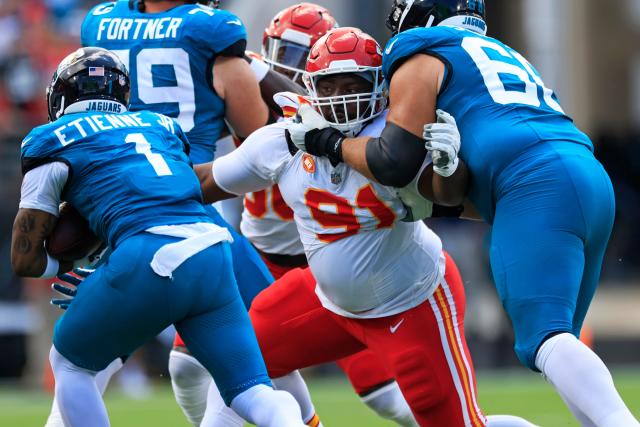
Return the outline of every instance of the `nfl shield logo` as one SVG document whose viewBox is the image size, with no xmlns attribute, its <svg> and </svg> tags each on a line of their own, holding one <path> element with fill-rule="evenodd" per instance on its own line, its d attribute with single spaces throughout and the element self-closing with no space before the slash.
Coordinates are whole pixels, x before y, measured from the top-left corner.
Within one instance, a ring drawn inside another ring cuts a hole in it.
<svg viewBox="0 0 640 427">
<path fill-rule="evenodd" d="M 337 171 L 333 170 L 331 174 L 331 182 L 332 184 L 337 185 L 341 183 L 342 182 L 342 178 L 341 174 Z"/>
</svg>

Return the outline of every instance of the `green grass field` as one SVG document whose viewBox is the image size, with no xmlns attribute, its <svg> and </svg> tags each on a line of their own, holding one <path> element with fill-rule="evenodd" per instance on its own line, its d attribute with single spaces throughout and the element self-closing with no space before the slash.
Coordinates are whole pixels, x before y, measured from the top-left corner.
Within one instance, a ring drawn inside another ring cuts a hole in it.
<svg viewBox="0 0 640 427">
<path fill-rule="evenodd" d="M 520 415 L 542 426 L 578 426 L 555 393 L 539 376 L 521 371 L 516 374 L 480 374 L 478 379 L 480 402 L 486 414 L 510 413 Z M 326 427 L 381 427 L 394 425 L 379 419 L 355 397 L 345 380 L 338 378 L 327 380 L 310 380 L 309 384 L 316 406 Z M 168 386 L 159 386 L 151 399 L 140 401 L 131 400 L 116 392 L 108 393 L 106 399 L 113 427 L 146 426 L 161 427 L 188 426 L 175 402 Z M 50 407 L 50 395 L 0 388 L 0 427 L 42 427 Z M 615 381 L 625 400 L 636 415 L 640 417 L 640 371 L 619 371 L 614 372 Z"/>
</svg>

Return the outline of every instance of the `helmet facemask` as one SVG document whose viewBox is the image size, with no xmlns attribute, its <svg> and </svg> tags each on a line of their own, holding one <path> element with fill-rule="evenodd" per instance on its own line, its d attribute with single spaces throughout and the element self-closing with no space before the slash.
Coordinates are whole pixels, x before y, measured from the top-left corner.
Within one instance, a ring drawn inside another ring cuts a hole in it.
<svg viewBox="0 0 640 427">
<path fill-rule="evenodd" d="M 285 75 L 298 84 L 302 83 L 302 76 L 310 48 L 302 44 L 282 39 L 268 37 L 262 51 L 265 62 L 274 70 Z"/>
<path fill-rule="evenodd" d="M 270 68 L 285 75 L 298 84 L 302 84 L 301 78 L 304 71 L 309 52 L 314 43 L 332 29 L 337 27 L 336 21 L 326 8 L 312 3 L 305 2 L 288 7 L 279 12 L 265 29 L 262 41 L 262 56 Z"/>
<path fill-rule="evenodd" d="M 352 66 L 321 70 L 317 72 L 303 74 L 303 80 L 309 93 L 309 99 L 311 103 L 331 126 L 339 130 L 349 137 L 354 137 L 358 135 L 366 124 L 381 114 L 386 107 L 387 100 L 380 68 L 376 67 Z M 347 86 L 341 92 L 340 84 L 335 80 L 341 76 L 345 76 L 343 82 L 347 81 Z M 356 90 L 356 86 L 365 90 Z M 350 92 L 355 89 L 355 93 Z"/>
</svg>

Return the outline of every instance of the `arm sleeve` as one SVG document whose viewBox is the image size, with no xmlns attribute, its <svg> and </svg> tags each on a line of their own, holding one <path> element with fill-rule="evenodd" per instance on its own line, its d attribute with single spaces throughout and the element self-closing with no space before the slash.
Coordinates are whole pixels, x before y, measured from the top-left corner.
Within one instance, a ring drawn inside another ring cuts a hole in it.
<svg viewBox="0 0 640 427">
<path fill-rule="evenodd" d="M 278 182 L 281 173 L 291 158 L 284 135 L 284 128 L 278 124 L 257 130 L 234 151 L 215 160 L 212 167 L 214 180 L 219 187 L 230 194 L 243 194 L 264 189 Z"/>
<path fill-rule="evenodd" d="M 214 16 L 217 22 L 213 31 L 202 28 L 202 30 L 214 35 L 210 40 L 212 48 L 217 55 L 228 56 L 243 56 L 246 48 L 247 36 L 246 28 L 240 19 L 235 15 L 227 11 L 218 10 Z"/>
<path fill-rule="evenodd" d="M 61 195 L 68 178 L 69 168 L 65 163 L 59 162 L 53 162 L 45 164 L 33 169 L 26 173 L 23 179 L 21 190 L 20 208 L 34 209 L 41 210 L 56 216 L 59 216 L 59 205 L 61 201 Z"/>
<path fill-rule="evenodd" d="M 366 146 L 366 160 L 370 170 L 377 181 L 384 185 L 399 188 L 407 186 L 417 175 L 427 154 L 423 140 L 394 123 L 388 122 L 379 137 L 370 139 Z"/>
</svg>

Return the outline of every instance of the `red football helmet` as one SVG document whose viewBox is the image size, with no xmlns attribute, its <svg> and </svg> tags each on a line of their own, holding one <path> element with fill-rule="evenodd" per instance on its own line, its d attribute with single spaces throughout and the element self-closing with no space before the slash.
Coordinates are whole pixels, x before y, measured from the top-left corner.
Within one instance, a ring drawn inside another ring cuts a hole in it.
<svg viewBox="0 0 640 427">
<path fill-rule="evenodd" d="M 263 35 L 262 52 L 266 62 L 274 69 L 288 76 L 293 80 L 298 82 L 304 70 L 305 63 L 310 49 L 316 41 L 330 30 L 338 26 L 335 19 L 326 8 L 310 3 L 301 3 L 289 7 L 278 13 L 265 30 Z"/>
<path fill-rule="evenodd" d="M 387 105 L 385 85 L 381 70 L 382 66 L 382 52 L 380 46 L 374 38 L 357 28 L 348 27 L 331 30 L 312 47 L 303 77 L 304 83 L 309 93 L 311 102 L 331 125 L 349 136 L 354 136 L 358 134 L 366 123 L 378 116 L 383 112 Z M 369 83 L 370 90 L 353 94 L 351 90 L 331 96 L 319 96 L 318 82 L 326 77 L 341 74 L 359 77 Z"/>
</svg>

